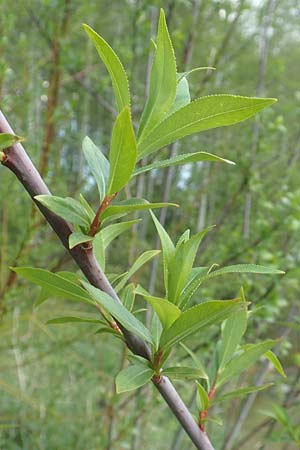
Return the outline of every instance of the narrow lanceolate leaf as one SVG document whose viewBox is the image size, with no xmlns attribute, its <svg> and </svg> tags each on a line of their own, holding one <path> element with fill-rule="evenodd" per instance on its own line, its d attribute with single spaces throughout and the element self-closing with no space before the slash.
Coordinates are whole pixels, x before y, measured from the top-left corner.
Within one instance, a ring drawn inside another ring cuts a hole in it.
<svg viewBox="0 0 300 450">
<path fill-rule="evenodd" d="M 98 323 L 103 323 L 103 321 L 99 319 L 94 319 L 86 317 L 68 316 L 62 316 L 64 317 L 59 317 L 51 319 L 46 322 L 46 324 L 55 324 L 74 323 L 95 323 L 100 324 Z"/>
<path fill-rule="evenodd" d="M 135 291 L 137 295 L 138 294 L 144 297 L 145 300 L 151 305 L 153 309 L 156 313 L 159 318 L 162 325 L 164 329 L 169 328 L 176 319 L 180 316 L 181 312 L 179 308 L 175 305 L 165 299 L 157 297 L 152 296 L 139 286 L 138 286 Z"/>
<path fill-rule="evenodd" d="M 199 408 L 201 411 L 205 411 L 208 409 L 210 402 L 207 391 L 204 388 L 199 382 L 196 382 L 197 386 L 197 399 L 199 404 Z"/>
<path fill-rule="evenodd" d="M 130 100 L 129 87 L 127 78 L 126 73 L 123 66 L 121 62 L 116 54 L 106 41 L 91 28 L 87 24 L 82 24 L 85 30 L 97 49 L 99 55 L 106 67 L 109 73 L 111 78 L 119 113 L 126 106 L 130 106 Z"/>
<path fill-rule="evenodd" d="M 209 301 L 193 307 L 182 313 L 177 320 L 173 323 L 171 327 L 164 331 L 163 331 L 160 342 L 160 348 L 167 349 L 182 341 L 188 337 L 209 326 L 214 324 L 218 324 L 241 309 L 241 299 L 235 299 L 235 300 L 223 301 Z"/>
<path fill-rule="evenodd" d="M 92 241 L 94 238 L 90 236 L 84 234 L 80 232 L 73 232 L 69 237 L 69 248 L 71 249 L 80 244 Z"/>
<path fill-rule="evenodd" d="M 89 137 L 85 137 L 82 144 L 83 153 L 93 176 L 96 182 L 98 188 L 100 203 L 102 202 L 106 194 L 110 167 L 109 162 L 101 151 L 93 142 Z"/>
<path fill-rule="evenodd" d="M 105 247 L 102 232 L 98 232 L 94 238 L 93 243 L 93 252 L 96 259 L 103 271 L 105 271 Z"/>
<path fill-rule="evenodd" d="M 228 363 L 220 373 L 217 382 L 217 387 L 219 387 L 244 371 L 250 366 L 256 362 L 260 356 L 261 356 L 277 344 L 280 340 L 269 340 L 264 342 L 246 347 L 243 352 L 234 358 L 229 361 Z"/>
<path fill-rule="evenodd" d="M 207 374 L 203 373 L 201 369 L 197 368 L 187 367 L 181 366 L 178 366 L 174 367 L 170 367 L 163 370 L 162 375 L 168 376 L 172 379 L 187 379 L 196 380 L 202 378 L 207 378 Z"/>
<path fill-rule="evenodd" d="M 208 274 L 204 276 L 202 281 L 213 278 L 219 276 L 231 273 L 243 273 L 264 274 L 268 274 L 275 275 L 284 274 L 284 272 L 280 270 L 271 267 L 267 267 L 254 264 L 236 264 L 238 265 L 229 266 L 213 271 Z"/>
<path fill-rule="evenodd" d="M 225 94 L 202 97 L 190 103 L 169 116 L 153 129 L 139 144 L 138 150 L 140 159 L 141 158 L 173 142 L 186 136 L 213 128 L 232 125 L 242 121 L 254 115 L 258 112 L 274 103 L 277 99 L 267 98 L 252 98 Z"/>
<path fill-rule="evenodd" d="M 146 199 L 132 198 L 128 200 L 121 201 L 112 205 L 105 209 L 100 218 L 103 220 L 109 217 L 117 215 L 122 215 L 130 213 L 139 210 L 143 210 L 160 208 L 168 206 L 173 206 L 178 207 L 178 205 L 173 203 L 149 203 Z"/>
<path fill-rule="evenodd" d="M 145 264 L 160 253 L 160 250 L 151 250 L 145 252 L 141 255 L 139 256 L 130 269 L 122 278 L 115 288 L 116 292 L 119 292 L 125 285 L 130 278 Z"/>
<path fill-rule="evenodd" d="M 0 150 L 6 149 L 7 148 L 15 144 L 15 143 L 20 142 L 24 140 L 25 139 L 19 136 L 6 133 L 0 133 Z"/>
<path fill-rule="evenodd" d="M 141 364 L 134 364 L 124 369 L 117 375 L 116 380 L 116 391 L 119 395 L 119 393 L 126 392 L 135 389 L 144 385 L 149 382 L 154 374 L 153 368 L 146 367 Z"/>
<path fill-rule="evenodd" d="M 86 227 L 89 227 L 90 223 L 89 217 L 84 207 L 79 202 L 74 199 L 68 197 L 64 198 L 59 197 L 50 195 L 38 195 L 33 198 L 37 201 L 50 210 L 70 223 L 75 224 Z"/>
<path fill-rule="evenodd" d="M 120 296 L 122 302 L 126 309 L 127 309 L 130 311 L 132 311 L 134 305 L 135 299 L 135 285 L 132 283 L 131 283 L 128 285 L 121 291 Z"/>
<path fill-rule="evenodd" d="M 109 246 L 111 242 L 121 234 L 131 228 L 131 226 L 141 221 L 141 219 L 138 219 L 130 221 L 124 222 L 109 225 L 101 230 L 100 232 L 102 235 L 103 240 L 105 249 Z"/>
<path fill-rule="evenodd" d="M 71 300 L 80 301 L 94 305 L 94 301 L 93 301 L 88 293 L 82 288 L 73 282 L 68 280 L 64 277 L 46 270 L 28 267 L 19 267 L 17 268 L 10 268 L 14 271 L 19 275 L 36 284 L 48 290 L 49 294 L 54 296 L 61 297 Z"/>
<path fill-rule="evenodd" d="M 185 242 L 181 242 L 176 248 L 174 255 L 171 259 L 168 266 L 168 300 L 173 303 L 180 305 L 181 303 L 180 298 L 180 294 L 191 272 L 194 261 L 200 244 L 203 238 L 210 229 L 211 228 L 206 228 L 198 233 Z"/>
<path fill-rule="evenodd" d="M 160 238 L 162 250 L 163 252 L 163 263 L 164 277 L 164 281 L 166 293 L 168 296 L 168 267 L 173 256 L 175 251 L 175 248 L 173 243 L 171 239 L 166 231 L 154 214 L 150 211 L 151 215 Z"/>
<path fill-rule="evenodd" d="M 177 86 L 176 95 L 173 105 L 167 113 L 167 115 L 170 115 L 177 111 L 177 110 L 190 103 L 191 100 L 188 81 L 186 77 L 181 77 L 181 78 L 178 82 Z M 178 79 L 178 74 L 177 77 Z"/>
<path fill-rule="evenodd" d="M 188 154 L 178 155 L 172 158 L 165 160 L 157 161 L 149 165 L 144 166 L 135 170 L 132 176 L 135 176 L 148 171 L 155 169 L 161 169 L 172 166 L 183 165 L 189 163 L 203 161 L 222 162 L 234 165 L 234 162 L 217 156 L 210 153 L 204 152 L 196 152 Z"/>
<path fill-rule="evenodd" d="M 98 303 L 105 309 L 120 323 L 129 331 L 139 336 L 143 339 L 152 344 L 152 338 L 147 328 L 131 313 L 120 303 L 116 302 L 112 297 L 89 284 L 89 283 L 82 281 L 82 283 L 85 288 L 94 300 Z"/>
<path fill-rule="evenodd" d="M 176 62 L 174 52 L 168 31 L 163 10 L 161 10 L 158 27 L 157 40 L 157 45 L 151 70 L 149 94 L 141 119 L 139 129 L 139 141 L 143 140 L 149 133 L 162 119 L 174 102 L 176 94 L 177 83 L 176 74 Z"/>
<path fill-rule="evenodd" d="M 94 211 L 88 202 L 83 195 L 84 194 L 80 194 L 79 196 L 79 200 L 81 204 L 84 208 L 85 209 L 90 220 L 92 222 L 95 216 L 95 212 Z"/>
<path fill-rule="evenodd" d="M 280 361 L 276 355 L 275 354 L 275 353 L 270 350 L 263 355 L 273 364 L 274 367 L 280 375 L 284 378 L 286 378 L 286 375 Z"/>
<path fill-rule="evenodd" d="M 107 192 L 107 195 L 111 195 L 122 189 L 127 183 L 131 177 L 136 163 L 137 155 L 137 146 L 134 131 L 133 129 L 129 107 L 125 107 L 117 118 L 113 128 L 112 135 L 109 158 L 110 160 L 110 169 Z"/>
<path fill-rule="evenodd" d="M 240 342 L 246 330 L 247 326 L 247 303 L 244 301 L 242 305 L 242 309 L 238 312 L 227 319 L 224 325 L 222 332 L 222 336 L 220 352 L 219 367 L 221 369 L 223 368 L 232 356 Z"/>
<path fill-rule="evenodd" d="M 231 391 L 221 396 L 216 396 L 213 401 L 213 404 L 220 403 L 222 402 L 231 400 L 235 398 L 242 397 L 251 393 L 260 391 L 272 386 L 274 384 L 272 383 L 269 383 L 258 386 L 250 386 L 243 388 L 238 389 L 234 391 Z"/>
<path fill-rule="evenodd" d="M 183 289 L 180 298 L 180 302 L 181 308 L 185 307 L 189 302 L 191 298 L 201 283 L 202 278 L 206 275 L 209 269 L 208 267 L 194 267 L 191 272 L 186 284 Z"/>
</svg>

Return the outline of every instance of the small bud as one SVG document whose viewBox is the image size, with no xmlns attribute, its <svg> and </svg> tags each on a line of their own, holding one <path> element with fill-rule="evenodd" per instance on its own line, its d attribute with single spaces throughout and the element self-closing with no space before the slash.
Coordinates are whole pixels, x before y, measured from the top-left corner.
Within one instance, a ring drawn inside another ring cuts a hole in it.
<svg viewBox="0 0 300 450">
<path fill-rule="evenodd" d="M 0 151 L 0 161 L 3 162 L 5 160 L 6 156 L 4 152 Z"/>
</svg>

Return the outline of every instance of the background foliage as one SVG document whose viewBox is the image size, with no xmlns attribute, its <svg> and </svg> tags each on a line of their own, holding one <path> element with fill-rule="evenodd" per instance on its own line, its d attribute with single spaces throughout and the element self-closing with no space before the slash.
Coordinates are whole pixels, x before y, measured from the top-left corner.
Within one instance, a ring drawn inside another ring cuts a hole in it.
<svg viewBox="0 0 300 450">
<path fill-rule="evenodd" d="M 182 208 L 161 210 L 160 218 L 174 241 L 188 226 L 193 233 L 207 226 L 217 225 L 203 240 L 197 259 L 198 265 L 252 263 L 277 266 L 287 272 L 284 278 L 229 275 L 204 285 L 200 292 L 202 298 L 233 298 L 243 284 L 247 296 L 258 308 L 247 330 L 247 342 L 285 336 L 278 350 L 288 375 L 284 381 L 272 371 L 268 363 L 259 363 L 244 375 L 239 384 L 276 381 L 272 388 L 258 395 L 253 404 L 238 399 L 217 407 L 217 414 L 226 425 L 209 424 L 217 448 L 297 449 L 299 444 L 299 421 L 296 410 L 300 370 L 299 327 L 299 233 L 300 225 L 298 161 L 300 148 L 298 67 L 300 37 L 298 27 L 300 11 L 296 1 L 183 1 L 153 2 L 145 1 L 87 2 L 60 0 L 1 3 L 2 55 L 0 70 L 1 107 L 19 135 L 26 136 L 26 148 L 56 195 L 65 196 L 82 192 L 96 205 L 97 189 L 83 160 L 81 142 L 87 134 L 106 152 L 116 109 L 109 77 L 80 25 L 87 22 L 115 48 L 128 72 L 135 105 L 140 105 L 133 118 L 139 114 L 144 104 L 145 84 L 149 70 L 148 56 L 160 6 L 164 7 L 180 71 L 197 66 L 215 66 L 217 71 L 199 72 L 190 75 L 192 97 L 218 92 L 277 97 L 279 102 L 252 120 L 234 127 L 213 130 L 188 138 L 166 150 L 165 157 L 186 151 L 207 151 L 238 162 L 237 166 L 203 163 L 146 174 L 131 184 L 125 196 L 144 195 L 152 200 L 178 202 Z M 113 377 L 125 363 L 124 349 L 109 336 L 94 334 L 98 327 L 92 324 L 44 325 L 51 316 L 63 316 L 65 308 L 76 308 L 58 299 L 37 309 L 32 306 L 39 292 L 25 281 L 15 279 L 7 266 L 30 265 L 55 270 L 74 270 L 68 257 L 19 184 L 7 170 L 0 168 L 1 254 L 0 284 L 2 317 L 0 351 L 0 449 L 86 449 L 137 449 L 191 449 L 191 443 L 178 432 L 175 421 L 152 388 L 116 396 Z M 143 221 L 115 241 L 109 252 L 108 263 L 110 272 L 122 273 L 142 251 L 158 247 L 152 222 L 146 212 Z M 155 261 L 134 278 L 152 291 L 163 292 L 162 272 Z M 212 329 L 203 341 L 196 340 L 190 344 L 201 353 L 204 362 L 209 362 L 217 337 L 217 329 Z M 177 382 L 178 388 L 188 403 L 196 396 L 190 384 Z M 233 426 L 237 431 L 235 443 L 227 439 Z M 245 422 L 241 420 L 247 407 L 251 406 Z M 186 354 L 183 350 L 177 361 L 184 361 Z"/>
</svg>

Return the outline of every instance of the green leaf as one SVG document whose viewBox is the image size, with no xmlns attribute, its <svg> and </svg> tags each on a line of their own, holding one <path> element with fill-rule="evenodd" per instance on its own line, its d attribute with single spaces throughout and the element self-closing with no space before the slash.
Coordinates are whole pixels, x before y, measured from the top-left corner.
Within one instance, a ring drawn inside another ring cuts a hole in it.
<svg viewBox="0 0 300 450">
<path fill-rule="evenodd" d="M 149 165 L 144 166 L 135 170 L 132 176 L 136 176 L 148 171 L 155 169 L 161 169 L 172 166 L 182 165 L 195 162 L 202 161 L 222 162 L 230 164 L 236 164 L 234 162 L 217 156 L 210 153 L 204 152 L 196 152 L 194 153 L 182 154 L 166 160 L 156 161 Z"/>
<path fill-rule="evenodd" d="M 15 144 L 24 140 L 24 138 L 19 136 L 6 133 L 0 133 L 0 150 L 5 149 Z"/>
<path fill-rule="evenodd" d="M 213 278 L 217 276 L 218 276 L 230 273 L 244 273 L 265 274 L 269 274 L 273 275 L 284 274 L 284 272 L 280 270 L 271 267 L 267 267 L 253 264 L 236 264 L 238 265 L 229 266 L 213 271 L 203 277 L 202 281 Z"/>
<path fill-rule="evenodd" d="M 200 244 L 203 238 L 210 229 L 211 228 L 206 228 L 198 233 L 185 242 L 183 242 L 177 247 L 173 256 L 170 260 L 168 266 L 168 300 L 172 303 L 179 305 L 181 304 L 180 294 L 184 287 L 191 272 L 194 261 Z"/>
<path fill-rule="evenodd" d="M 73 232 L 69 237 L 69 248 L 71 249 L 75 247 L 77 245 L 83 243 L 92 241 L 94 238 L 94 237 L 87 235 L 84 234 L 80 232 Z"/>
<path fill-rule="evenodd" d="M 153 309 L 156 313 L 159 318 L 164 329 L 169 328 L 176 319 L 180 316 L 181 312 L 179 308 L 165 299 L 152 296 L 146 291 L 139 286 L 135 289 L 135 293 L 139 295 L 143 296 L 147 302 L 151 305 Z"/>
<path fill-rule="evenodd" d="M 151 210 L 150 213 L 151 215 L 160 238 L 163 254 L 163 260 L 164 278 L 164 282 L 166 291 L 166 295 L 168 295 L 168 267 L 175 251 L 175 248 L 173 243 L 171 239 L 166 231 L 154 214 Z"/>
<path fill-rule="evenodd" d="M 137 145 L 131 119 L 129 107 L 125 107 L 117 118 L 113 128 L 112 135 L 109 158 L 110 160 L 110 169 L 107 193 L 108 196 L 114 194 L 123 188 L 130 179 L 136 163 L 137 155 Z"/>
<path fill-rule="evenodd" d="M 156 256 L 160 253 L 160 250 L 150 250 L 143 253 L 143 254 L 139 256 L 130 269 L 124 276 L 115 288 L 116 292 L 118 292 L 124 287 L 127 282 L 143 265 Z"/>
<path fill-rule="evenodd" d="M 139 210 L 153 209 L 160 208 L 168 206 L 173 206 L 178 207 L 178 205 L 171 203 L 149 203 L 146 199 L 132 198 L 131 199 L 122 201 L 115 203 L 104 210 L 104 211 L 101 215 L 101 221 L 107 218 L 115 215 L 119 215 L 126 214 Z"/>
<path fill-rule="evenodd" d="M 106 194 L 109 174 L 110 169 L 110 165 L 108 161 L 101 151 L 93 142 L 89 137 L 85 137 L 82 144 L 83 152 L 92 174 L 96 182 L 98 188 L 100 203 L 102 202 Z"/>
<path fill-rule="evenodd" d="M 164 349 L 171 347 L 202 329 L 211 325 L 220 323 L 231 315 L 240 310 L 241 306 L 241 299 L 236 299 L 227 301 L 223 300 L 209 301 L 195 306 L 182 313 L 169 329 L 163 331 L 160 342 L 160 347 Z"/>
<path fill-rule="evenodd" d="M 85 30 L 97 49 L 99 55 L 106 67 L 110 75 L 116 99 L 119 113 L 126 106 L 130 106 L 130 98 L 129 87 L 127 78 L 126 73 L 122 64 L 118 57 L 114 51 L 105 40 L 86 24 L 82 24 Z"/>
<path fill-rule="evenodd" d="M 213 404 L 215 404 L 234 399 L 235 398 L 242 397 L 251 393 L 260 391 L 270 387 L 273 386 L 273 383 L 268 383 L 258 386 L 250 386 L 243 388 L 237 389 L 233 391 L 231 391 L 221 396 L 218 396 L 214 397 Z"/>
<path fill-rule="evenodd" d="M 162 119 L 174 102 L 176 95 L 177 82 L 176 71 L 176 62 L 174 52 L 168 31 L 163 10 L 161 8 L 158 27 L 157 40 L 157 46 L 155 53 L 151 71 L 150 80 L 149 94 L 141 119 L 139 129 L 139 140 L 144 139 L 149 133 Z"/>
<path fill-rule="evenodd" d="M 110 225 L 102 229 L 100 232 L 102 235 L 103 240 L 104 244 L 104 248 L 106 249 L 114 239 L 124 232 L 128 230 L 133 225 L 141 221 L 141 219 L 137 219 L 131 221 L 123 222 Z"/>
<path fill-rule="evenodd" d="M 205 373 L 203 373 L 201 369 L 197 368 L 187 367 L 181 366 L 177 366 L 175 367 L 171 367 L 164 369 L 163 368 L 162 375 L 164 375 L 169 377 L 172 379 L 187 379 L 196 380 L 200 378 L 205 378 L 207 377 Z"/>
<path fill-rule="evenodd" d="M 180 77 L 182 78 L 178 81 L 175 100 L 172 106 L 166 115 L 170 115 L 177 111 L 177 110 L 190 103 L 191 100 L 188 81 L 186 77 Z"/>
<path fill-rule="evenodd" d="M 233 355 L 243 336 L 246 330 L 247 326 L 247 304 L 245 300 L 242 305 L 242 309 L 235 314 L 228 318 L 225 323 L 222 332 L 222 336 L 220 352 L 219 369 L 221 370 L 226 364 Z"/>
<path fill-rule="evenodd" d="M 140 159 L 163 147 L 173 142 L 186 136 L 213 128 L 232 125 L 242 121 L 254 115 L 258 112 L 274 103 L 277 99 L 267 98 L 252 98 L 225 94 L 202 97 L 190 103 L 165 119 L 154 128 L 139 145 L 138 150 Z"/>
<path fill-rule="evenodd" d="M 180 342 L 180 346 L 189 354 L 192 359 L 194 363 L 197 368 L 201 369 L 202 373 L 205 374 L 205 377 L 208 381 L 208 375 L 207 375 L 203 365 L 198 355 L 194 354 L 196 353 L 194 352 L 184 344 Z"/>
<path fill-rule="evenodd" d="M 72 224 L 76 224 L 85 227 L 89 227 L 90 223 L 89 217 L 84 207 L 77 201 L 69 197 L 63 198 L 55 196 L 49 195 L 38 195 L 33 198 L 40 203 L 48 209 Z"/>
<path fill-rule="evenodd" d="M 208 267 L 196 267 L 192 269 L 192 270 L 186 284 L 183 289 L 180 298 L 181 308 L 185 307 L 189 302 L 191 298 L 198 288 L 200 286 L 202 278 L 206 275 L 208 271 Z"/>
<path fill-rule="evenodd" d="M 261 356 L 277 344 L 280 340 L 270 340 L 257 344 L 252 345 L 243 350 L 243 352 L 229 361 L 227 365 L 220 371 L 216 386 L 219 387 L 244 371 L 248 369 L 248 367 L 255 363 L 258 359 Z"/>
<path fill-rule="evenodd" d="M 62 297 L 70 300 L 81 301 L 90 304 L 94 305 L 93 301 L 85 290 L 73 282 L 68 280 L 60 275 L 50 272 L 46 270 L 28 267 L 12 267 L 11 270 L 15 271 L 19 275 L 32 282 L 46 289 L 53 295 L 58 297 Z"/>
<path fill-rule="evenodd" d="M 130 311 L 132 311 L 134 305 L 135 297 L 135 285 L 132 283 L 131 283 L 128 285 L 121 291 L 120 296 L 121 299 L 124 306 L 124 307 Z"/>
<path fill-rule="evenodd" d="M 273 365 L 279 374 L 284 378 L 286 378 L 286 375 L 282 366 L 277 356 L 270 350 L 263 355 L 273 364 Z"/>
<path fill-rule="evenodd" d="M 141 364 L 134 364 L 136 365 L 131 365 L 122 370 L 119 373 L 116 378 L 116 391 L 119 395 L 120 393 L 130 391 L 142 386 L 149 382 L 154 374 L 153 368 L 146 367 Z"/>
<path fill-rule="evenodd" d="M 103 238 L 103 230 L 101 231 L 95 235 L 93 242 L 93 252 L 96 259 L 102 270 L 105 271 L 105 244 Z"/>
<path fill-rule="evenodd" d="M 95 213 L 92 208 L 87 201 L 83 195 L 83 194 L 80 193 L 79 196 L 79 200 L 81 204 L 84 208 L 89 216 L 90 222 L 92 222 L 95 216 Z"/>
<path fill-rule="evenodd" d="M 207 391 L 204 388 L 199 382 L 196 382 L 197 388 L 197 399 L 199 400 L 199 404 L 200 408 L 198 408 L 202 411 L 206 411 L 209 408 L 210 402 Z"/>
<path fill-rule="evenodd" d="M 153 343 L 152 338 L 147 328 L 131 313 L 120 303 L 119 303 L 107 294 L 103 292 L 86 282 L 82 281 L 82 283 L 85 288 L 92 297 L 98 303 L 104 308 L 120 323 L 129 331 L 139 336 L 143 339 L 150 343 Z"/>
<path fill-rule="evenodd" d="M 161 322 L 157 314 L 154 312 L 152 316 L 150 330 L 151 330 L 151 334 L 153 338 L 154 344 L 154 352 L 158 351 L 160 336 L 161 338 L 162 328 Z"/>
<path fill-rule="evenodd" d="M 86 317 L 68 316 L 62 316 L 64 317 L 59 317 L 51 319 L 46 322 L 46 324 L 55 324 L 74 323 L 103 323 L 103 321 L 99 319 L 94 319 Z"/>
</svg>

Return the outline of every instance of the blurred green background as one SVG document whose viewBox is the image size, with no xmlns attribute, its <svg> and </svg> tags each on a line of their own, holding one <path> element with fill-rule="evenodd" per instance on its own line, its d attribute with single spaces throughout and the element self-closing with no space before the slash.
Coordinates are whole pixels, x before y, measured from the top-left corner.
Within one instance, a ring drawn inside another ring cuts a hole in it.
<svg viewBox="0 0 300 450">
<path fill-rule="evenodd" d="M 198 292 L 199 299 L 234 298 L 242 285 L 256 312 L 252 315 L 246 338 L 248 343 L 283 336 L 282 343 L 277 350 L 288 376 L 284 380 L 262 360 L 232 386 L 274 381 L 274 386 L 253 398 L 221 404 L 212 416 L 223 424 L 209 423 L 208 431 L 217 449 L 297 450 L 300 442 L 299 402 L 300 393 L 299 300 L 300 188 L 299 184 L 300 116 L 300 9 L 298 0 L 230 0 L 226 1 L 188 0 L 149 1 L 141 0 L 106 1 L 102 0 L 17 0 L 0 4 L 1 41 L 0 81 L 1 108 L 17 134 L 26 137 L 25 148 L 42 173 L 53 194 L 75 196 L 81 192 L 96 206 L 96 188 L 83 159 L 81 141 L 88 134 L 104 152 L 108 151 L 111 130 L 116 113 L 110 79 L 80 24 L 87 23 L 103 36 L 117 52 L 129 75 L 133 106 L 133 118 L 137 122 L 144 103 L 159 8 L 164 7 L 180 71 L 199 66 L 214 66 L 216 71 L 197 72 L 189 76 L 192 98 L 213 93 L 227 93 L 278 98 L 278 102 L 255 118 L 236 126 L 212 130 L 183 140 L 180 144 L 161 151 L 161 158 L 179 151 L 207 151 L 235 161 L 237 166 L 203 163 L 146 174 L 131 184 L 123 196 L 141 195 L 154 201 L 168 200 L 180 204 L 180 208 L 163 210 L 158 215 L 174 240 L 188 227 L 192 233 L 206 226 L 217 225 L 201 245 L 196 265 L 251 263 L 275 266 L 287 272 L 284 277 L 230 275 L 220 281 L 211 281 Z M 170 412 L 152 387 L 116 396 L 113 377 L 125 363 L 126 350 L 109 335 L 97 335 L 95 325 L 44 325 L 48 319 L 77 309 L 75 304 L 53 299 L 34 309 L 38 289 L 23 280 L 14 278 L 8 266 L 29 265 L 54 270 L 77 270 L 53 233 L 33 206 L 20 184 L 8 170 L 0 166 L 0 241 L 1 253 L 0 282 L 0 449 L 83 450 L 105 449 L 188 450 L 193 448 L 187 437 L 182 434 Z M 143 250 L 160 247 L 148 214 L 144 214 L 142 223 L 115 241 L 109 252 L 108 272 L 123 273 Z M 138 273 L 134 279 L 160 296 L 162 286 L 161 266 L 155 262 Z M 191 341 L 190 347 L 197 349 L 205 364 L 209 363 L 220 330 L 212 328 L 207 334 Z M 195 412 L 193 382 L 177 382 L 176 387 Z M 276 416 L 275 420 L 266 415 L 266 411 Z M 185 357 L 178 352 L 178 363 Z"/>
</svg>

